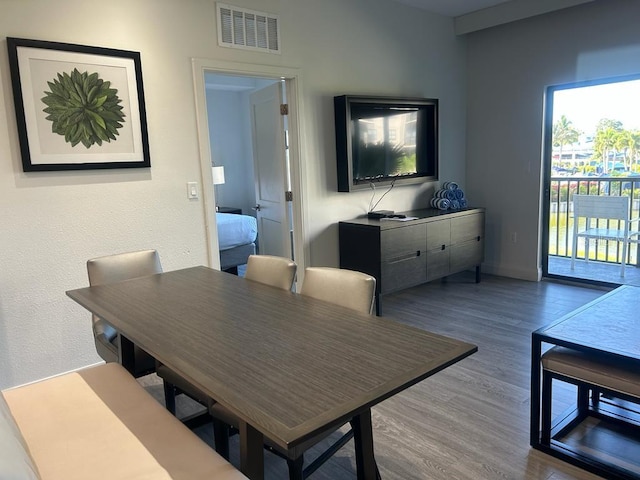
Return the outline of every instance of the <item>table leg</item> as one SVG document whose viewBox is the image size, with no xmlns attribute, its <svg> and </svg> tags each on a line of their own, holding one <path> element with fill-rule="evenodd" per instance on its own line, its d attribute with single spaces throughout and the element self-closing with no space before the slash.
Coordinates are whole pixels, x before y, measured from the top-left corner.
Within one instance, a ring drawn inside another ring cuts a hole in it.
<svg viewBox="0 0 640 480">
<path fill-rule="evenodd" d="M 240 469 L 250 480 L 264 480 L 264 470 L 263 435 L 257 430 L 248 424 L 241 421 L 239 425 L 240 451 Z"/>
<path fill-rule="evenodd" d="M 541 384 L 540 362 L 541 360 L 541 342 L 535 331 L 532 335 L 531 364 L 531 388 L 530 392 L 531 400 L 530 425 L 530 445 L 536 447 L 540 445 L 540 410 L 541 406 L 540 402 Z"/>
<path fill-rule="evenodd" d="M 303 466 L 304 462 L 304 456 L 302 455 L 295 460 L 289 459 L 287 461 L 289 473 L 289 480 L 304 480 L 304 470 Z"/>
<path fill-rule="evenodd" d="M 128 371 L 135 376 L 135 363 L 134 344 L 126 337 L 119 333 L 117 335 L 118 359 L 119 363 Z"/>
<path fill-rule="evenodd" d="M 375 461 L 373 445 L 373 441 L 371 417 L 371 412 L 368 408 L 367 410 L 354 417 L 351 422 L 354 434 L 354 442 L 357 470 L 357 480 L 376 480 L 381 478 Z"/>
</svg>

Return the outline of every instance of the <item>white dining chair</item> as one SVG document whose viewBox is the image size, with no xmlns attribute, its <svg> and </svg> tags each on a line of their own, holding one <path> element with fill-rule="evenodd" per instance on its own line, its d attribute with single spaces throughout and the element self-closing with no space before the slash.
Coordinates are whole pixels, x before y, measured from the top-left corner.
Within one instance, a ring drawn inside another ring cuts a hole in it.
<svg viewBox="0 0 640 480">
<path fill-rule="evenodd" d="M 269 285 L 286 290 L 291 290 L 295 277 L 297 269 L 296 263 L 291 259 L 284 257 L 269 255 L 250 255 L 248 259 L 245 275 L 245 279 Z"/>
<path fill-rule="evenodd" d="M 127 252 L 94 258 L 87 261 L 87 268 L 89 284 L 93 286 L 115 282 L 155 274 L 163 272 L 158 252 L 154 250 L 143 250 L 141 251 Z M 96 351 L 105 362 L 118 362 L 119 356 L 116 330 L 102 318 L 92 314 L 92 325 Z M 134 345 L 134 376 L 140 376 L 152 373 L 155 369 L 155 359 L 138 347 Z"/>
<path fill-rule="evenodd" d="M 369 314 L 373 313 L 375 298 L 376 278 L 361 272 L 345 269 L 329 267 L 306 267 L 304 279 L 300 294 L 312 297 L 346 307 L 360 312 Z"/>
<path fill-rule="evenodd" d="M 620 277 L 624 277 L 628 248 L 631 243 L 638 243 L 640 232 L 638 228 L 639 218 L 630 219 L 630 198 L 625 196 L 613 196 L 585 195 L 573 194 L 573 208 L 574 218 L 571 263 L 571 269 L 575 269 L 575 261 L 577 254 L 579 238 L 584 238 L 585 246 L 585 261 L 589 262 L 589 253 L 590 239 L 618 241 L 622 244 Z M 580 218 L 584 218 L 584 229 L 581 226 Z M 636 229 L 630 228 L 635 223 Z"/>
</svg>

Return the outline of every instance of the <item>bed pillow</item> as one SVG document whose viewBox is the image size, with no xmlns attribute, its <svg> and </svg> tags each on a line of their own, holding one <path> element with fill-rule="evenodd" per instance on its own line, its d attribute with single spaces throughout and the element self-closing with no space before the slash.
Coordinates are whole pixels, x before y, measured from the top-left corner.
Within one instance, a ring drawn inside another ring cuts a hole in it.
<svg viewBox="0 0 640 480">
<path fill-rule="evenodd" d="M 0 394 L 0 479 L 5 480 L 36 480 L 40 478 L 36 467 L 31 457 L 25 441 L 18 427 L 1 392 Z"/>
</svg>

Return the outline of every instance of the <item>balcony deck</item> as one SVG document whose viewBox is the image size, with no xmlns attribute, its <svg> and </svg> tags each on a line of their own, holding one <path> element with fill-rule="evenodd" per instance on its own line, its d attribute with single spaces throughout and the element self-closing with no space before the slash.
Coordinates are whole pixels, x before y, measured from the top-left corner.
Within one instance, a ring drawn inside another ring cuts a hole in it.
<svg viewBox="0 0 640 480">
<path fill-rule="evenodd" d="M 575 193 L 604 196 L 612 195 L 630 197 L 631 219 L 640 217 L 640 179 L 636 176 L 616 177 L 551 177 L 551 200 L 547 214 L 548 267 L 545 275 L 556 277 L 617 285 L 626 284 L 640 286 L 640 246 L 631 243 L 624 277 L 620 277 L 621 242 L 603 240 L 592 242 L 591 259 L 588 263 L 584 261 L 584 240 L 579 241 L 575 268 L 571 271 L 571 254 L 574 216 L 571 198 Z M 622 228 L 619 223 L 613 223 L 612 228 Z M 609 222 L 605 225 L 609 229 Z M 596 255 L 599 261 L 595 261 Z"/>
<path fill-rule="evenodd" d="M 548 271 L 549 275 L 555 275 L 571 278 L 588 280 L 596 282 L 608 283 L 621 285 L 625 284 L 629 285 L 640 286 L 640 267 L 627 264 L 625 268 L 625 277 L 620 277 L 620 264 L 608 262 L 596 261 L 592 260 L 586 262 L 582 259 L 576 259 L 574 270 L 571 270 L 571 258 L 567 257 L 550 255 L 548 258 Z"/>
</svg>

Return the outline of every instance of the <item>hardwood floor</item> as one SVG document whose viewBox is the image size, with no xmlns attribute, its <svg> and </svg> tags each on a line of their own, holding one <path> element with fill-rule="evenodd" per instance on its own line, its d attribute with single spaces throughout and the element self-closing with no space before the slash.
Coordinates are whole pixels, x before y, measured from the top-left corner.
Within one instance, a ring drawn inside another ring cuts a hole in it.
<svg viewBox="0 0 640 480">
<path fill-rule="evenodd" d="M 420 441 L 406 443 L 406 448 L 413 448 L 421 466 L 420 472 L 387 472 L 380 457 L 380 467 L 385 478 L 478 479 L 523 479 L 598 478 L 532 449 L 528 446 L 530 382 L 530 336 L 531 332 L 601 295 L 604 291 L 548 282 L 533 283 L 497 277 L 485 276 L 480 284 L 473 283 L 473 275 L 466 273 L 449 278 L 446 282 L 435 282 L 387 297 L 383 304 L 384 314 L 410 324 L 477 344 L 479 349 L 476 354 L 428 379 L 407 392 L 380 405 L 377 410 L 384 425 L 396 421 L 402 413 L 405 424 Z M 378 456 L 387 447 L 387 441 L 376 443 Z M 410 414 L 403 408 L 407 403 L 413 407 Z M 412 420 L 410 415 L 421 413 L 421 418 Z"/>
<path fill-rule="evenodd" d="M 383 297 L 383 316 L 422 328 L 478 344 L 479 350 L 475 354 L 373 408 L 375 452 L 382 478 L 386 480 L 514 479 L 585 480 L 599 478 L 529 447 L 530 333 L 603 294 L 603 290 L 550 282 L 529 282 L 485 275 L 480 284 L 475 284 L 473 272 L 465 273 Z M 355 464 L 352 443 L 349 443 L 309 478 L 316 480 L 355 479 Z M 265 454 L 266 479 L 288 479 L 286 463 L 275 455 Z M 196 432 L 212 444 L 211 426 L 202 426 Z M 232 463 L 239 466 L 237 436 L 231 444 Z M 161 400 L 162 388 L 151 380 L 148 388 Z M 312 459 L 322 448 L 321 444 L 308 453 L 307 458 Z M 190 406 L 183 400 L 177 407 L 185 412 Z M 566 390 L 566 399 L 572 393 Z"/>
</svg>

